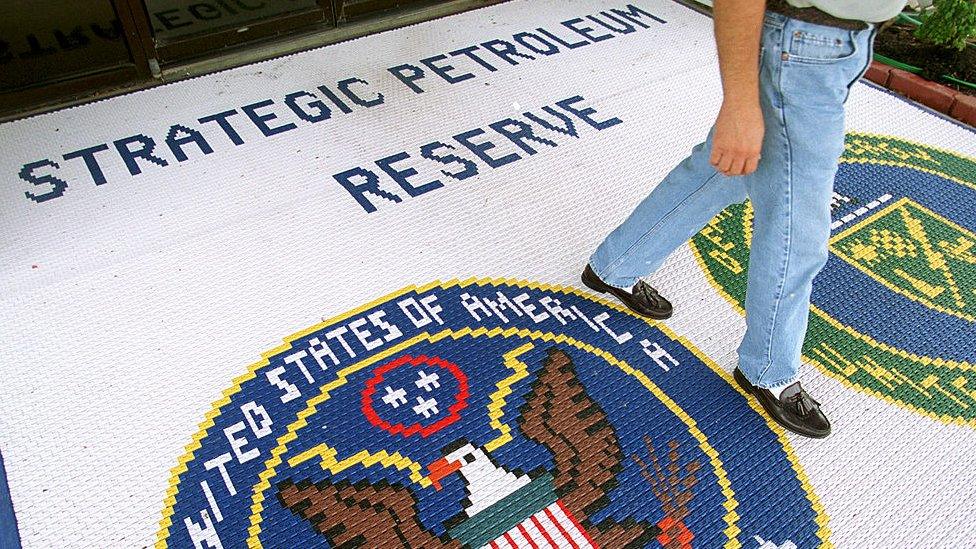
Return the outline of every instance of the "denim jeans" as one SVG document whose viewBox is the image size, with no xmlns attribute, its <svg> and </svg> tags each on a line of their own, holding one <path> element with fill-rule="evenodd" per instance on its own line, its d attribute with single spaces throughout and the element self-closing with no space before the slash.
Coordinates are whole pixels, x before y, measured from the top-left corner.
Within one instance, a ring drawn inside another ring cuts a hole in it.
<svg viewBox="0 0 976 549">
<path fill-rule="evenodd" d="M 673 250 L 688 240 L 725 207 L 749 198 L 755 208 L 746 300 L 746 332 L 738 350 L 739 368 L 751 383 L 764 388 L 791 382 L 797 377 L 808 319 L 812 281 L 827 261 L 833 181 L 844 146 L 844 106 L 851 87 L 864 74 L 871 59 L 874 29 L 851 31 L 803 22 L 774 13 L 765 14 L 760 61 L 760 98 L 766 128 L 758 170 L 747 176 L 727 177 L 717 172 L 709 163 L 713 131 L 652 191 L 620 226 L 607 236 L 590 258 L 591 267 L 605 283 L 629 290 L 640 277 L 653 273 Z"/>
</svg>

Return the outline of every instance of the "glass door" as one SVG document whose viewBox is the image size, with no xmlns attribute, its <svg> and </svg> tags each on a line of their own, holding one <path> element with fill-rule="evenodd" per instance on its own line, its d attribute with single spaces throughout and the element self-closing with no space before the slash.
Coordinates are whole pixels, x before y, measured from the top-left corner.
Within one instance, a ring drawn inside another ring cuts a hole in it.
<svg viewBox="0 0 976 549">
<path fill-rule="evenodd" d="M 76 2 L 67 2 L 56 0 L 6 0 L 0 3 L 0 92 L 7 92 L 99 74 L 131 72 L 131 76 L 136 77 L 134 59 L 126 40 L 122 23 L 111 0 Z"/>
<path fill-rule="evenodd" d="M 332 28 L 335 24 L 331 0 L 201 0 L 190 2 L 183 0 L 144 0 L 145 7 L 152 30 L 155 48 L 161 65 L 217 53 L 224 49 L 297 31 L 306 28 Z"/>
</svg>

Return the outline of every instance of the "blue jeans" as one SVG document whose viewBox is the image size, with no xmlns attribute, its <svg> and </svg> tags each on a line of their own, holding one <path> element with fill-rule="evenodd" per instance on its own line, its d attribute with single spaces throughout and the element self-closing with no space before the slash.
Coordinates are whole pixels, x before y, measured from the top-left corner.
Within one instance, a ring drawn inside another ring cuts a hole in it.
<svg viewBox="0 0 976 549">
<path fill-rule="evenodd" d="M 844 149 L 844 106 L 851 87 L 864 74 L 871 59 L 874 29 L 851 31 L 808 23 L 767 12 L 764 22 L 760 60 L 760 97 L 766 130 L 758 169 L 748 176 L 726 177 L 709 165 L 712 134 L 672 171 L 602 243 L 590 258 L 590 265 L 603 281 L 617 287 L 630 289 L 640 277 L 653 273 L 673 250 L 693 236 L 728 205 L 750 199 L 755 212 L 746 297 L 746 333 L 738 350 L 739 368 L 751 383 L 764 388 L 791 382 L 797 377 L 808 319 L 812 282 L 827 260 L 831 218 L 830 204 L 837 162 Z"/>
</svg>

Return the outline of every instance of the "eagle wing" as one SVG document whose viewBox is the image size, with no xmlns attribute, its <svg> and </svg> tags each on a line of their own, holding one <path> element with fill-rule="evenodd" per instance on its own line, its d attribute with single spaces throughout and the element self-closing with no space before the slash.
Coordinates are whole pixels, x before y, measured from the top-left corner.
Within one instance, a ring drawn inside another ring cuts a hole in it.
<svg viewBox="0 0 976 549">
<path fill-rule="evenodd" d="M 568 354 L 558 349 L 550 349 L 542 367 L 520 411 L 519 427 L 526 437 L 545 446 L 552 453 L 555 464 L 554 479 L 557 492 L 574 514 L 581 518 L 606 505 L 607 495 L 616 485 L 616 474 L 622 470 L 623 453 L 617 435 L 600 405 L 589 396 L 577 376 L 574 364 Z"/>
<path fill-rule="evenodd" d="M 597 547 L 615 547 L 629 549 L 645 546 L 661 532 L 659 528 L 646 522 L 630 518 L 620 521 L 609 518 L 595 525 L 587 518 L 610 503 L 609 494 L 617 484 L 616 475 L 623 470 L 623 453 L 616 432 L 599 404 L 588 395 L 585 388 L 577 376 L 575 367 L 569 355 L 561 350 L 554 348 L 550 350 L 520 411 L 519 428 L 526 437 L 544 446 L 552 453 L 555 464 L 553 475 L 557 493 L 565 508 L 583 524 Z"/>
<path fill-rule="evenodd" d="M 458 541 L 440 539 L 424 527 L 418 516 L 417 498 L 409 488 L 387 482 L 370 483 L 365 481 L 354 483 L 343 481 L 333 483 L 330 479 L 316 483 L 306 480 L 296 484 L 289 479 L 278 484 L 278 500 L 295 515 L 309 522 L 315 531 L 326 537 L 333 547 L 348 548 L 410 547 L 415 549 L 460 548 Z"/>
</svg>

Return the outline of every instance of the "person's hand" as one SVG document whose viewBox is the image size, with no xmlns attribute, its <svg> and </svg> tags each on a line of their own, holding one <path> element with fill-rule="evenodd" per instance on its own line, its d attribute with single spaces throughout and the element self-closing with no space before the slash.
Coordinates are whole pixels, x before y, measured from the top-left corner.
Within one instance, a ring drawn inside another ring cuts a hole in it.
<svg viewBox="0 0 976 549">
<path fill-rule="evenodd" d="M 716 120 L 710 159 L 710 164 L 719 172 L 727 176 L 749 175 L 756 170 L 760 157 L 764 134 L 764 122 L 761 108 L 757 100 L 740 103 L 724 102 Z"/>
</svg>

